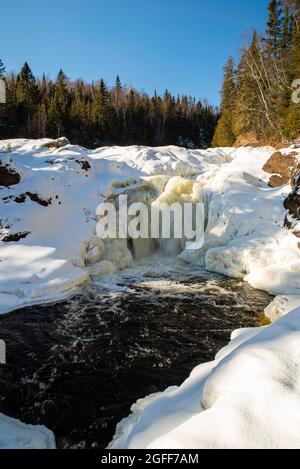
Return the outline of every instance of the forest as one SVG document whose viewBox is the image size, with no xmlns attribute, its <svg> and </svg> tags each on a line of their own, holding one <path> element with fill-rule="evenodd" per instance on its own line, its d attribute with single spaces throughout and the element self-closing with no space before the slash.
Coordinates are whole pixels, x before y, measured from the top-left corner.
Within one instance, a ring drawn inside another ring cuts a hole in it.
<svg viewBox="0 0 300 469">
<path fill-rule="evenodd" d="M 44 137 L 57 138 L 65 135 L 71 142 L 92 148 L 103 145 L 127 145 L 136 144 L 154 146 L 173 144 L 192 148 L 199 147 L 204 148 L 210 146 L 218 117 L 218 110 L 205 101 L 200 101 L 188 96 L 173 96 L 167 89 L 162 97 L 156 93 L 152 96 L 123 85 L 117 76 L 114 87 L 108 88 L 103 79 L 89 85 L 82 80 L 70 81 L 61 69 L 54 82 L 44 76 L 40 79 L 34 76 L 27 62 L 23 66 L 18 74 L 6 74 L 4 65 L 0 60 L 0 77 L 6 81 L 7 104 L 0 104 L 0 139 L 13 138 L 40 138 Z"/>
<path fill-rule="evenodd" d="M 213 146 L 230 146 L 234 144 L 248 144 L 255 143 L 268 144 L 285 143 L 292 142 L 300 136 L 300 107 L 298 99 L 292 99 L 300 76 L 300 0 L 271 0 L 268 5 L 268 19 L 265 33 L 254 31 L 249 44 L 242 48 L 240 60 L 236 66 L 233 57 L 229 58 L 224 70 L 224 79 L 221 100 L 221 116 L 213 140 Z"/>
</svg>

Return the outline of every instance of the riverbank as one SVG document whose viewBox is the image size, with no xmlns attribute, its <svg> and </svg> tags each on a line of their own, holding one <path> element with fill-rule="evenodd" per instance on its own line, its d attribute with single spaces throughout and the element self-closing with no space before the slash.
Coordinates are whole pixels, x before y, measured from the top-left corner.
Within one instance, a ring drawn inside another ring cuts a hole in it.
<svg viewBox="0 0 300 469">
<path fill-rule="evenodd" d="M 110 274 L 110 287 L 115 287 L 113 275 L 119 270 L 130 267 L 140 255 L 153 255 L 158 252 L 173 252 L 173 248 L 158 240 L 154 245 L 147 243 L 128 243 L 124 240 L 103 242 L 95 235 L 96 223 L 95 213 L 98 205 L 105 200 L 114 199 L 120 194 L 129 194 L 131 203 L 142 201 L 159 204 L 166 202 L 202 202 L 205 208 L 205 233 L 204 246 L 196 251 L 183 250 L 178 257 L 188 265 L 195 265 L 205 270 L 247 281 L 251 286 L 278 296 L 266 312 L 274 321 L 299 305 L 300 283 L 299 240 L 292 231 L 283 227 L 287 212 L 283 205 L 291 191 L 290 183 L 274 188 L 269 186 L 270 174 L 263 169 L 274 152 L 273 148 L 232 148 L 201 150 L 188 150 L 176 147 L 154 148 L 141 147 L 85 149 L 81 147 L 65 144 L 60 148 L 53 148 L 47 139 L 37 141 L 17 140 L 1 142 L 0 156 L 3 179 L 1 183 L 0 298 L 0 312 L 4 314 L 26 306 L 40 304 L 65 298 L 101 275 Z M 146 444 L 146 440 L 140 440 L 140 427 L 135 428 L 136 420 L 130 420 L 119 429 L 113 444 L 122 447 Z M 263 345 L 263 353 L 251 372 L 260 376 L 261 363 L 269 364 L 261 371 L 274 370 L 273 361 L 282 357 L 282 345 L 289 333 L 289 327 L 285 321 L 282 327 L 274 325 L 276 338 L 278 329 L 282 332 L 282 338 L 278 337 L 279 358 L 270 358 L 268 346 Z M 160 413 L 155 421 L 149 423 L 145 417 L 147 399 L 133 417 L 144 420 L 146 425 L 159 425 Z M 284 160 L 293 150 L 293 158 L 299 159 L 300 150 L 284 149 L 281 156 Z M 147 445 L 168 444 L 169 434 L 166 430 L 166 439 L 147 441 Z M 223 368 L 224 360 L 217 360 L 210 369 L 208 364 L 206 380 L 215 367 Z M 202 388 L 199 384 L 205 378 L 201 375 L 197 390 L 197 403 L 201 400 Z M 256 389 L 251 388 L 255 396 L 261 393 L 261 386 L 258 382 Z M 291 328 L 297 336 L 297 321 L 291 320 Z M 239 336 L 243 337 L 247 349 L 249 336 L 243 332 Z M 175 422 L 177 418 L 175 408 L 168 411 L 174 415 Z M 258 416 L 247 408 L 254 421 Z M 183 432 L 183 440 L 178 440 L 178 446 L 182 445 L 186 437 Z M 202 419 L 203 409 L 195 406 Z M 243 366 L 239 365 L 236 369 L 243 375 Z M 264 396 L 267 402 L 271 396 L 267 391 Z M 181 409 L 184 402 L 179 399 L 178 404 Z M 236 444 L 243 444 L 243 440 L 236 439 Z M 266 440 L 267 445 L 272 443 L 276 440 Z M 177 444 L 177 435 L 171 444 Z M 240 354 L 240 346 L 234 353 Z M 274 385 L 276 373 L 271 380 Z M 263 331 L 258 330 L 258 338 Z M 272 347 L 276 348 L 276 339 Z M 244 420 L 238 420 L 244 426 Z"/>
</svg>

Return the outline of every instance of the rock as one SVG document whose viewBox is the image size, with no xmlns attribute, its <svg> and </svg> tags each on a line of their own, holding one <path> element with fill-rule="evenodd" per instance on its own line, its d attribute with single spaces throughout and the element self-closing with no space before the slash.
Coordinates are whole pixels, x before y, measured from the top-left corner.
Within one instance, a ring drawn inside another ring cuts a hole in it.
<svg viewBox="0 0 300 469">
<path fill-rule="evenodd" d="M 20 174 L 12 167 L 10 163 L 6 164 L 3 164 L 0 159 L 0 186 L 4 186 L 7 187 L 9 186 L 18 184 L 20 182 L 21 178 Z"/>
<path fill-rule="evenodd" d="M 91 169 L 91 165 L 90 164 L 87 160 L 83 159 L 79 160 L 76 160 L 76 164 L 77 163 L 80 165 L 81 169 L 85 171 L 89 171 Z"/>
<path fill-rule="evenodd" d="M 7 243 L 10 242 L 17 242 L 21 240 L 22 239 L 26 238 L 30 233 L 31 232 L 18 232 L 20 233 L 10 234 L 5 236 L 0 240 Z"/>
<path fill-rule="evenodd" d="M 47 200 L 41 199 L 38 194 L 29 192 L 27 192 L 15 197 L 14 201 L 17 203 L 25 203 L 25 202 L 28 196 L 30 199 L 30 200 L 44 207 L 51 205 L 52 201 L 52 199 L 51 198 Z"/>
<path fill-rule="evenodd" d="M 298 190 L 298 189 L 300 186 L 300 170 L 296 170 L 292 177 L 291 184 L 293 190 Z"/>
<path fill-rule="evenodd" d="M 272 175 L 268 183 L 270 187 L 275 188 L 280 187 L 287 184 L 288 183 L 290 179 L 286 177 L 285 178 L 279 175 Z"/>
<path fill-rule="evenodd" d="M 269 180 L 269 186 L 274 188 L 279 187 L 286 184 L 293 179 L 294 174 L 300 169 L 300 162 L 298 158 L 298 153 L 292 152 L 287 155 L 282 154 L 280 151 L 276 151 L 270 158 L 266 163 L 262 169 L 266 172 L 272 174 L 271 178 Z"/>
<path fill-rule="evenodd" d="M 55 149 L 61 148 L 65 146 L 70 144 L 69 140 L 65 137 L 61 137 L 55 140 L 50 141 L 44 144 L 43 147 L 51 149 L 52 148 L 57 148 Z"/>
<path fill-rule="evenodd" d="M 284 207 L 288 210 L 288 214 L 286 215 L 284 225 L 286 229 L 290 230 L 294 230 L 293 233 L 297 238 L 300 238 L 300 233 L 296 226 L 297 224 L 299 227 L 300 215 L 300 173 L 298 172 L 296 176 L 293 177 L 291 183 L 293 191 L 289 195 L 284 202 Z M 299 247 L 300 249 L 300 242 Z"/>
</svg>

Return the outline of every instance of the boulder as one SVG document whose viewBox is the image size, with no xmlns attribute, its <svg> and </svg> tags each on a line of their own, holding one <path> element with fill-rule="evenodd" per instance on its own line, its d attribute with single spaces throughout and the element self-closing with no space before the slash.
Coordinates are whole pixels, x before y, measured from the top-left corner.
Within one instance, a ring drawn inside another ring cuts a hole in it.
<svg viewBox="0 0 300 469">
<path fill-rule="evenodd" d="M 0 159 L 0 186 L 4 186 L 7 187 L 9 186 L 18 184 L 20 182 L 21 178 L 20 174 L 12 167 L 10 163 L 4 164 Z"/>
<path fill-rule="evenodd" d="M 60 138 L 48 142 L 43 145 L 43 147 L 51 149 L 52 148 L 59 149 L 57 148 L 62 148 L 65 146 L 70 144 L 69 140 L 65 137 L 60 137 Z"/>
<path fill-rule="evenodd" d="M 294 175 L 300 168 L 300 161 L 298 157 L 298 153 L 294 152 L 285 155 L 279 151 L 276 151 L 270 158 L 266 163 L 262 169 L 266 172 L 272 174 L 269 180 L 269 186 L 274 188 L 279 187 L 288 183 L 293 180 Z"/>
</svg>

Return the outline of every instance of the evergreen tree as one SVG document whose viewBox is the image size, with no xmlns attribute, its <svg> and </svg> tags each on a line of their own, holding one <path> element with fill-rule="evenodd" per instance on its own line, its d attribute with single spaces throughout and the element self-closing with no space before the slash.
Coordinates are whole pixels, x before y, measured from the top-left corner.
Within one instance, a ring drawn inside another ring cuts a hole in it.
<svg viewBox="0 0 300 469">
<path fill-rule="evenodd" d="M 251 44 L 249 48 L 245 48 L 238 66 L 236 78 L 236 89 L 234 99 L 234 104 L 232 114 L 232 129 L 236 138 L 249 132 L 253 132 L 257 136 L 259 128 L 258 115 L 259 115 L 258 108 L 259 108 L 258 93 L 256 84 L 252 77 L 249 67 L 250 61 L 258 62 L 258 36 L 256 31 L 254 31 Z"/>
<path fill-rule="evenodd" d="M 94 103 L 93 112 L 93 119 L 97 129 L 100 140 L 105 141 L 109 141 L 110 136 L 113 132 L 112 126 L 113 122 L 113 110 L 110 101 L 109 93 L 107 88 L 103 79 L 101 79 L 99 86 L 96 92 Z"/>
<path fill-rule="evenodd" d="M 91 147 L 102 143 L 155 145 L 174 144 L 205 146 L 210 145 L 217 117 L 216 110 L 207 104 L 185 96 L 178 96 L 176 100 L 168 91 L 162 97 L 155 93 L 151 98 L 145 93 L 123 87 L 118 76 L 114 87 L 109 90 L 102 79 L 98 86 L 86 84 L 81 79 L 73 83 L 69 81 L 61 69 L 54 83 L 43 75 L 41 80 L 35 78 L 26 63 L 17 77 L 13 75 L 5 77 L 7 84 L 7 104 L 0 109 L 0 138 L 28 137 L 32 138 L 45 136 L 55 138 L 65 135 L 73 142 Z"/>
<path fill-rule="evenodd" d="M 283 8 L 282 32 L 281 42 L 280 45 L 281 53 L 284 58 L 286 58 L 286 52 L 290 49 L 292 40 L 293 22 L 293 17 L 291 13 L 290 8 L 288 4 L 286 4 Z"/>
<path fill-rule="evenodd" d="M 50 101 L 49 110 L 49 129 L 51 133 L 56 137 L 60 137 L 64 135 L 68 131 L 69 118 L 70 106 L 69 93 L 67 85 L 68 81 L 66 76 L 62 70 L 60 70 L 57 76 L 54 86 L 53 94 Z"/>
<path fill-rule="evenodd" d="M 269 55 L 273 55 L 276 57 L 278 57 L 280 53 L 280 46 L 282 43 L 282 28 L 283 24 L 282 15 L 281 0 L 270 0 L 268 7 L 268 11 L 269 15 L 267 25 L 267 48 Z"/>
<path fill-rule="evenodd" d="M 121 95 L 122 93 L 122 87 L 120 79 L 118 75 L 117 75 L 116 79 L 115 88 L 118 95 Z"/>
<path fill-rule="evenodd" d="M 224 69 L 224 79 L 222 91 L 221 96 L 221 116 L 219 120 L 213 140 L 213 146 L 217 147 L 220 146 L 232 146 L 235 141 L 235 137 L 233 132 L 232 123 L 232 114 L 234 103 L 235 92 L 234 69 L 234 65 L 232 57 L 230 57 Z"/>
<path fill-rule="evenodd" d="M 39 91 L 33 74 L 27 62 L 26 61 L 17 77 L 16 86 L 16 103 L 18 110 L 17 118 L 19 127 L 21 131 L 20 137 L 21 136 L 29 137 L 30 135 L 35 136 L 36 125 L 35 116 L 39 98 Z"/>
<path fill-rule="evenodd" d="M 174 139 L 174 129 L 175 111 L 176 113 L 175 106 L 175 102 L 174 97 L 170 94 L 168 90 L 166 90 L 163 97 L 162 104 L 162 120 L 163 124 L 162 133 L 163 144 L 169 144 L 172 139 Z"/>
</svg>

